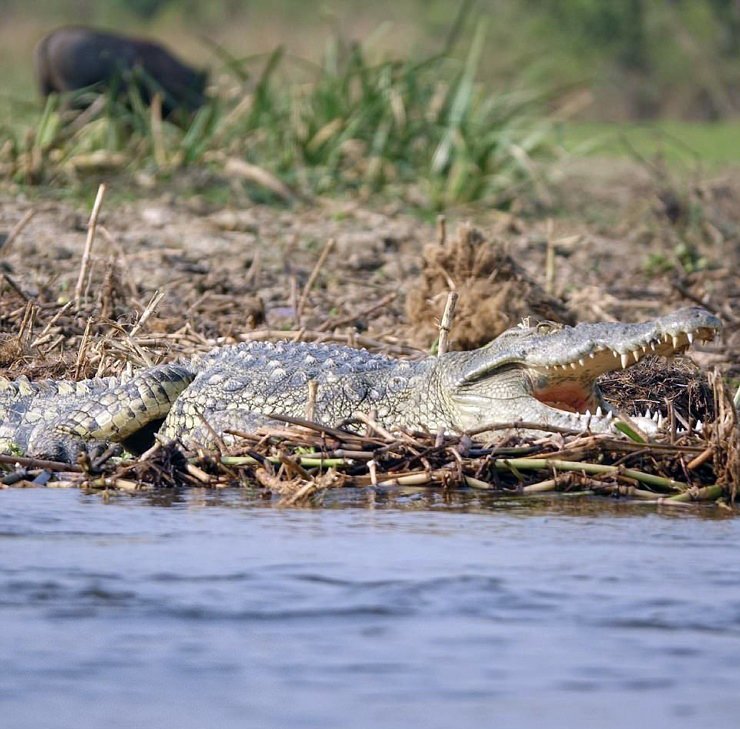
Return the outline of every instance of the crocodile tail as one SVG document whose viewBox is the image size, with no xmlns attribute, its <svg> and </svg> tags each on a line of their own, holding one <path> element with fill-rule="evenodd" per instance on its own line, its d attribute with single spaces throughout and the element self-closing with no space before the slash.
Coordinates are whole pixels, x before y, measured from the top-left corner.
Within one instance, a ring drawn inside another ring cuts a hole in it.
<svg viewBox="0 0 740 729">
<path fill-rule="evenodd" d="M 141 372 L 94 397 L 84 400 L 67 415 L 57 422 L 57 430 L 80 438 L 121 442 L 151 422 L 166 417 L 174 401 L 196 376 L 190 369 L 180 364 L 174 363 L 158 366 Z"/>
</svg>

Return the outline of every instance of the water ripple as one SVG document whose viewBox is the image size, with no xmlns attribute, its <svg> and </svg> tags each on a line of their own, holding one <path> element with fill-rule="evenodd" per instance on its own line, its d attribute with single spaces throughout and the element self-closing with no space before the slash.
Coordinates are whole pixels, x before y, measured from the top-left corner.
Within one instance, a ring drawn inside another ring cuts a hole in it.
<svg viewBox="0 0 740 729">
<path fill-rule="evenodd" d="M 413 510 L 397 509 L 390 496 L 381 508 L 281 511 L 257 503 L 240 493 L 179 493 L 176 500 L 114 499 L 109 503 L 73 492 L 0 491 L 0 711 L 14 729 L 46 726 L 53 716 L 56 729 L 150 725 L 197 729 L 203 725 L 341 729 L 345 726 L 396 729 L 414 724 L 430 729 L 490 725 L 518 727 L 553 725 L 607 729 L 649 721 L 656 726 L 734 727 L 740 708 L 736 687 L 740 681 L 740 572 L 735 553 L 740 536 L 740 521 L 653 514 L 616 507 L 603 513 L 583 503 L 570 513 L 564 506 L 508 508 L 479 500 L 446 504 L 439 497 L 416 499 Z"/>
</svg>

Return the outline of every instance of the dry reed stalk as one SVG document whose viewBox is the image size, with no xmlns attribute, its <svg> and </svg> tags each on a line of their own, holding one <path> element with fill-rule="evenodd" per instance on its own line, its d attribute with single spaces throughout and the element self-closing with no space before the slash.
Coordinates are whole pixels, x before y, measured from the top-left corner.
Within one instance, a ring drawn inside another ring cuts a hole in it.
<svg viewBox="0 0 740 729">
<path fill-rule="evenodd" d="M 29 301 L 25 308 L 18 332 L 17 337 L 20 343 L 21 341 L 30 339 L 33 330 L 37 308 L 33 302 Z"/>
<path fill-rule="evenodd" d="M 558 479 L 546 479 L 548 480 L 541 481 L 534 484 L 530 484 L 522 487 L 522 493 L 527 494 L 531 494 L 549 492 L 556 490 L 560 482 Z"/>
<path fill-rule="evenodd" d="M 47 484 L 47 488 L 66 489 L 76 488 L 80 488 L 81 484 L 79 481 L 73 480 L 59 480 L 55 481 L 51 481 Z"/>
<path fill-rule="evenodd" d="M 0 454 L 0 464 L 23 467 L 27 469 L 37 469 L 68 472 L 81 472 L 80 467 L 76 465 L 49 460 L 11 455 Z"/>
<path fill-rule="evenodd" d="M 45 339 L 49 334 L 51 329 L 64 314 L 68 311 L 73 302 L 69 301 L 58 310 L 44 326 L 41 332 L 31 344 L 32 348 L 39 346 L 44 343 Z"/>
<path fill-rule="evenodd" d="M 129 338 L 134 338 L 139 331 L 153 314 L 166 294 L 166 291 L 162 290 L 157 290 L 152 296 L 144 311 L 142 313 L 138 321 L 132 328 L 128 334 Z"/>
<path fill-rule="evenodd" d="M 283 497 L 279 503 L 278 501 L 278 506 L 294 506 L 305 503 L 318 492 L 344 484 L 340 474 L 330 468 L 329 470 L 317 477 L 303 483 L 292 493 Z"/>
<path fill-rule="evenodd" d="M 74 294 L 75 308 L 79 308 L 82 296 L 82 292 L 86 282 L 89 272 L 91 254 L 96 232 L 98 218 L 102 204 L 106 189 L 105 183 L 101 183 L 99 186 L 89 221 L 85 246 L 83 252 L 79 274 Z"/>
<path fill-rule="evenodd" d="M 78 350 L 74 371 L 74 379 L 76 380 L 80 379 L 80 376 L 84 358 L 90 343 L 90 334 L 92 323 L 92 319 L 90 316 L 87 320 L 86 324 Z"/>
<path fill-rule="evenodd" d="M 688 463 L 686 467 L 688 471 L 694 470 L 702 465 L 708 461 L 713 457 L 714 453 L 714 448 L 711 446 L 709 446 L 701 453 L 694 458 Z"/>
<path fill-rule="evenodd" d="M 308 382 L 308 396 L 306 406 L 305 419 L 308 421 L 315 421 L 315 411 L 318 392 L 318 383 L 315 379 Z"/>
<path fill-rule="evenodd" d="M 493 464 L 496 469 L 511 469 L 515 472 L 532 469 L 550 469 L 554 471 L 581 471 L 588 474 L 607 474 L 626 479 L 640 481 L 649 485 L 671 491 L 683 492 L 690 488 L 690 484 L 628 468 L 623 468 L 618 466 L 576 461 L 566 461 L 561 459 L 545 457 L 540 459 L 532 458 L 496 459 Z"/>
<path fill-rule="evenodd" d="M 334 238 L 329 238 L 323 248 L 320 255 L 313 268 L 305 285 L 297 306 L 296 313 L 296 320 L 300 323 L 302 319 L 302 314 L 310 292 L 328 256 L 334 247 L 336 242 Z"/>
<path fill-rule="evenodd" d="M 447 238 L 447 234 L 446 215 L 441 214 L 437 216 L 437 242 L 440 247 L 446 245 Z"/>
<path fill-rule="evenodd" d="M 227 177 L 236 177 L 261 186 L 272 192 L 286 202 L 295 202 L 297 194 L 286 185 L 280 179 L 263 167 L 249 163 L 244 160 L 239 158 L 231 157 L 224 162 L 223 170 Z"/>
<path fill-rule="evenodd" d="M 469 487 L 478 490 L 492 490 L 495 488 L 493 484 L 464 474 L 461 478 L 462 483 L 463 483 Z"/>
<path fill-rule="evenodd" d="M 4 280 L 15 293 L 26 303 L 30 301 L 31 297 L 23 291 L 19 284 L 8 273 L 3 271 L 2 274 Z"/>
<path fill-rule="evenodd" d="M 270 417 L 274 420 L 298 426 L 318 433 L 331 435 L 340 439 L 351 438 L 355 434 L 339 429 L 319 424 L 305 419 L 273 413 Z M 270 434 L 272 429 L 261 429 L 257 432 Z M 298 431 L 292 431 L 294 435 Z"/>
<path fill-rule="evenodd" d="M 196 479 L 196 480 L 205 485 L 212 485 L 214 481 L 213 477 L 205 472 L 200 468 L 194 465 L 195 464 L 187 463 L 186 468 L 187 472 Z"/>
<path fill-rule="evenodd" d="M 438 356 L 442 356 L 447 352 L 449 343 L 449 337 L 454 317 L 455 308 L 458 300 L 459 294 L 455 291 L 450 291 L 448 294 L 445 307 L 439 325 L 438 350 Z M 437 432 L 435 444 L 438 448 L 443 443 L 445 430 L 444 426 L 440 426 Z"/>
<path fill-rule="evenodd" d="M 162 126 L 162 96 L 158 93 L 153 96 L 150 105 L 150 121 L 152 137 L 153 154 L 155 163 L 160 170 L 164 170 L 168 166 Z"/>
<path fill-rule="evenodd" d="M 438 356 L 444 355 L 447 352 L 449 343 L 449 337 L 454 316 L 455 309 L 459 296 L 456 291 L 450 291 L 448 294 L 444 311 L 439 324 L 439 333 Z"/>
<path fill-rule="evenodd" d="M 718 474 L 718 481 L 724 486 L 728 493 L 730 501 L 734 502 L 740 489 L 740 425 L 736 408 L 727 391 L 721 374 L 716 368 L 709 372 L 709 382 L 712 389 L 715 405 L 716 418 L 710 429 L 711 443 L 714 449 L 713 463 Z"/>
<path fill-rule="evenodd" d="M 29 223 L 37 211 L 34 208 L 27 211 L 9 232 L 2 246 L 4 256 L 8 254 L 15 240 Z"/>
<path fill-rule="evenodd" d="M 356 413 L 352 418 L 365 424 L 368 430 L 379 435 L 387 441 L 391 442 L 395 442 L 397 438 L 371 418 L 362 413 Z"/>
<path fill-rule="evenodd" d="M 221 452 L 225 452 L 227 448 L 222 438 L 201 413 L 196 413 L 196 416 L 204 426 Z"/>
</svg>

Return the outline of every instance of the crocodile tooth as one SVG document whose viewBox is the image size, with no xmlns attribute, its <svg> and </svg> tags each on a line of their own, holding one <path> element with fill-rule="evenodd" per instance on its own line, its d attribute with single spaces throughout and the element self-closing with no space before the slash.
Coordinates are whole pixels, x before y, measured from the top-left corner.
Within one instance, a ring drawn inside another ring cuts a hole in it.
<svg viewBox="0 0 740 729">
<path fill-rule="evenodd" d="M 571 369 L 577 369 L 577 366 L 575 362 L 571 362 L 570 365 Z"/>
<path fill-rule="evenodd" d="M 656 344 L 652 339 L 649 343 L 650 349 L 654 352 L 656 348 Z"/>
<path fill-rule="evenodd" d="M 636 363 L 639 362 L 640 358 L 640 355 L 638 351 L 637 350 L 633 350 L 632 353 L 632 355 Z"/>
<path fill-rule="evenodd" d="M 595 353 L 593 351 L 588 354 L 589 358 L 593 359 L 595 357 Z"/>
<path fill-rule="evenodd" d="M 658 414 L 657 425 L 659 429 L 662 426 L 664 418 L 663 420 L 662 412 Z"/>
<path fill-rule="evenodd" d="M 613 411 L 609 410 L 606 414 L 605 417 L 606 421 L 610 421 L 613 417 L 614 415 Z"/>
<path fill-rule="evenodd" d="M 583 358 L 579 358 L 578 363 L 581 367 L 585 367 L 585 361 Z"/>
<path fill-rule="evenodd" d="M 658 410 L 656 410 L 651 419 L 657 423 L 660 420 L 661 416 L 660 411 Z"/>
<path fill-rule="evenodd" d="M 602 408 L 599 406 L 597 406 L 595 413 L 596 417 L 598 418 L 602 418 L 603 416 Z"/>
<path fill-rule="evenodd" d="M 694 339 L 694 334 L 691 332 L 686 332 L 686 335 L 688 340 L 690 344 L 693 343 Z"/>
<path fill-rule="evenodd" d="M 702 420 L 698 419 L 697 420 L 694 426 L 694 431 L 698 433 L 699 433 L 703 432 L 704 428 L 704 424 L 703 424 Z"/>
<path fill-rule="evenodd" d="M 644 417 L 649 419 L 652 420 L 653 416 L 653 415 L 649 407 L 647 407 L 644 414 Z"/>
<path fill-rule="evenodd" d="M 674 335 L 672 335 L 672 342 L 674 349 L 677 349 L 678 347 L 679 340 L 678 336 Z"/>
<path fill-rule="evenodd" d="M 629 359 L 627 354 L 621 354 L 621 364 L 623 369 L 627 368 L 629 363 Z"/>
<path fill-rule="evenodd" d="M 619 354 L 616 350 L 612 350 L 612 354 L 615 359 L 618 358 L 619 358 Z"/>
</svg>

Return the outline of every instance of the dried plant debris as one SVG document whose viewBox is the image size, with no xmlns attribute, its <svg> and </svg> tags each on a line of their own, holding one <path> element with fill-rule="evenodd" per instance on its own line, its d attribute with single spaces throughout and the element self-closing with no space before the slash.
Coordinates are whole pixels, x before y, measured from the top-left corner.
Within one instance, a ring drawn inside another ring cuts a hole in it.
<svg viewBox="0 0 740 729">
<path fill-rule="evenodd" d="M 643 415 L 647 410 L 654 417 L 677 417 L 682 428 L 687 428 L 690 422 L 693 428 L 696 421 L 706 422 L 714 420 L 716 414 L 713 394 L 706 373 L 687 357 L 676 357 L 669 360 L 655 356 L 648 356 L 630 368 L 606 373 L 599 381 L 600 387 L 606 398 L 616 409 L 629 415 Z"/>
<path fill-rule="evenodd" d="M 408 292 L 406 309 L 411 331 L 416 343 L 427 347 L 438 335 L 438 320 L 448 292 L 453 290 L 459 293 L 454 328 L 450 336 L 451 349 L 470 349 L 482 346 L 522 319 L 526 316 L 569 324 L 575 323 L 575 318 L 563 301 L 547 293 L 515 260 L 504 243 L 487 241 L 480 231 L 468 225 L 461 225 L 454 239 L 425 246 L 423 253 L 422 271 L 418 281 Z"/>
<path fill-rule="evenodd" d="M 21 361 L 26 353 L 26 348 L 20 337 L 12 335 L 2 335 L 0 338 L 0 367 L 7 367 L 16 362 Z"/>
<path fill-rule="evenodd" d="M 557 434 L 547 437 L 521 435 L 494 444 L 465 436 L 440 438 L 432 434 L 414 433 L 360 435 L 339 429 L 324 429 L 308 422 L 294 421 L 242 436 L 241 442 L 227 453 L 184 452 L 176 444 L 156 445 L 137 460 L 100 459 L 96 464 L 81 461 L 77 466 L 0 455 L 7 471 L 2 481 L 3 485 L 50 485 L 102 490 L 143 491 L 186 486 L 215 488 L 244 487 L 259 490 L 282 505 L 319 504 L 325 490 L 350 487 L 397 493 L 416 489 L 473 490 L 502 498 L 514 496 L 519 499 L 551 492 L 581 493 L 619 498 L 631 503 L 681 505 L 691 502 L 731 502 L 737 491 L 740 447 L 737 418 L 718 379 L 711 385 L 722 417 L 707 426 L 703 434 L 669 434 L 661 441 L 649 444 L 588 433 Z"/>
</svg>

